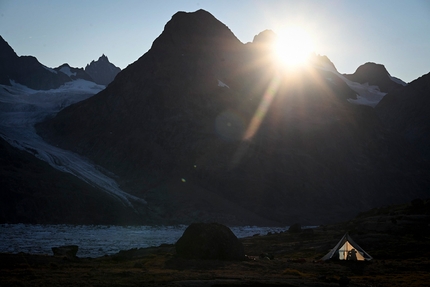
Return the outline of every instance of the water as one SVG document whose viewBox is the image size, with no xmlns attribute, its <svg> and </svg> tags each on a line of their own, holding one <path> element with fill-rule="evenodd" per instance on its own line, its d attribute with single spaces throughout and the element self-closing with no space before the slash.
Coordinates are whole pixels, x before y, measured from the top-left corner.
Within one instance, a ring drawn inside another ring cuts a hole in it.
<svg viewBox="0 0 430 287">
<path fill-rule="evenodd" d="M 20 224 L 0 224 L 0 252 L 9 253 L 17 253 L 22 252 L 34 254 L 48 254 L 52 255 L 52 247 L 64 245 L 79 245 L 78 257 L 97 257 L 114 254 L 122 250 L 128 250 L 134 248 L 142 248 L 154 246 L 158 246 L 163 243 L 172 244 L 176 242 L 182 235 L 187 226 L 183 225 L 175 226 L 117 226 L 95 225 L 42 225 Z M 247 237 L 257 234 L 265 235 L 269 232 L 279 232 L 287 230 L 289 227 L 265 227 L 244 226 L 240 227 L 230 227 L 234 234 L 239 238 Z"/>
</svg>

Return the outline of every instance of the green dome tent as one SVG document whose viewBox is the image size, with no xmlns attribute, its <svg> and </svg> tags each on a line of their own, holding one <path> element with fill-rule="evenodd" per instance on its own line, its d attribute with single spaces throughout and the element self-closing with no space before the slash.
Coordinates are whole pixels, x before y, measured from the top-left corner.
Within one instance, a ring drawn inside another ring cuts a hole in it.
<svg viewBox="0 0 430 287">
<path fill-rule="evenodd" d="M 356 243 L 353 240 L 347 232 L 345 234 L 332 250 L 325 255 L 321 260 L 325 261 L 328 260 L 343 260 L 368 261 L 374 259 L 366 252 Z"/>
</svg>

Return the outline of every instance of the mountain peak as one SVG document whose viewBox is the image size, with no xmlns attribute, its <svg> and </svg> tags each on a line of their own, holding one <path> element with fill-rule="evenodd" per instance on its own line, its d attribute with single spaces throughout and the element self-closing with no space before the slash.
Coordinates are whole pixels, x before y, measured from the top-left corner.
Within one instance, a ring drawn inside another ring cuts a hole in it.
<svg viewBox="0 0 430 287">
<path fill-rule="evenodd" d="M 389 76 L 389 73 L 384 65 L 372 62 L 366 62 L 366 63 L 358 67 L 356 71 L 354 72 L 357 74 L 363 74 L 367 72 L 377 73 L 382 74 L 388 74 Z"/>
<path fill-rule="evenodd" d="M 105 54 L 101 54 L 103 55 L 99 57 L 98 61 L 105 61 L 109 62 L 108 58 Z"/>
<path fill-rule="evenodd" d="M 0 36 L 0 62 L 2 67 L 0 67 L 0 84 L 10 85 L 9 77 L 10 71 L 8 71 L 8 65 L 12 66 L 12 61 L 17 59 L 18 57 L 17 55 L 11 46 Z"/>
<path fill-rule="evenodd" d="M 220 46 L 240 44 L 240 42 L 234 35 L 227 26 L 218 20 L 211 14 L 204 10 L 201 9 L 194 12 L 178 12 L 172 16 L 171 20 L 166 24 L 162 33 L 153 43 L 151 49 L 171 50 L 172 49 L 187 50 L 192 49 L 194 50 L 209 49 L 213 50 Z"/>
<path fill-rule="evenodd" d="M 404 86 L 403 81 L 396 78 L 392 77 L 385 67 L 384 65 L 372 62 L 368 62 L 358 67 L 356 71 L 352 74 L 345 74 L 344 76 L 350 80 L 360 83 L 367 83 L 370 85 L 377 85 L 381 91 L 387 93 L 400 88 Z"/>
<path fill-rule="evenodd" d="M 97 61 L 93 61 L 85 67 L 85 72 L 87 72 L 96 83 L 107 86 L 111 82 L 112 82 L 115 77 L 121 70 L 120 68 L 116 66 L 109 62 L 108 57 L 104 54 L 102 54 Z"/>
</svg>

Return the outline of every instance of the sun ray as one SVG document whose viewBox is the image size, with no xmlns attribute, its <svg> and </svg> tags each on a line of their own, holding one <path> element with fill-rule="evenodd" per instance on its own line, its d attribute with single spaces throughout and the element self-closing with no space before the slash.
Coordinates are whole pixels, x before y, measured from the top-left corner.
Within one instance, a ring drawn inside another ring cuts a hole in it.
<svg viewBox="0 0 430 287">
<path fill-rule="evenodd" d="M 279 75 L 275 75 L 269 84 L 256 111 L 244 135 L 244 140 L 248 140 L 252 138 L 258 130 L 266 114 L 268 109 L 274 98 L 277 92 L 281 80 Z"/>
</svg>

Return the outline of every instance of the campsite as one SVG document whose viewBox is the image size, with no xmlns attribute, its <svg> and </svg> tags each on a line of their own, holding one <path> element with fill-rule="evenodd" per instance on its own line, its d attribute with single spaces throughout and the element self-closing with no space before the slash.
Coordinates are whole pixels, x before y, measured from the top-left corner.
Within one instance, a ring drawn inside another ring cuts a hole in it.
<svg viewBox="0 0 430 287">
<path fill-rule="evenodd" d="M 416 200 L 407 204 L 373 209 L 356 217 L 352 220 L 336 224 L 320 226 L 313 229 L 303 229 L 298 225 L 283 232 L 271 234 L 262 234 L 241 239 L 247 259 L 239 261 L 205 260 L 187 259 L 177 256 L 175 246 L 166 244 L 151 248 L 126 250 L 114 255 L 97 258 L 76 258 L 65 256 L 18 254 L 0 254 L 0 286 L 243 286 L 427 286 L 430 281 L 430 200 Z M 342 253 L 349 245 L 367 260 L 324 260 L 329 255 L 337 254 L 340 259 Z"/>
</svg>

